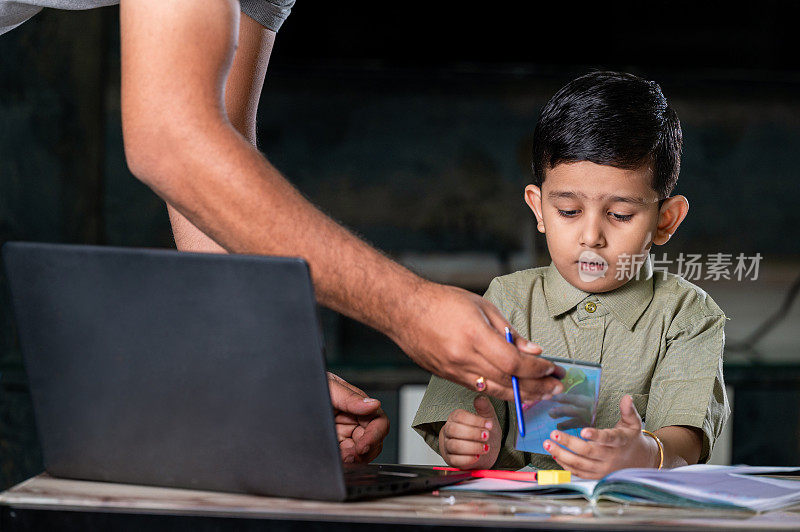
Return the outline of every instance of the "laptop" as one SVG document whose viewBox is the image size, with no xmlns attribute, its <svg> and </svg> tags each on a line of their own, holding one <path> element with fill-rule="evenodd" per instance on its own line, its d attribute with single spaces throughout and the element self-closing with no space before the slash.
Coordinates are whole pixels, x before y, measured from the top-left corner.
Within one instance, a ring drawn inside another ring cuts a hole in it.
<svg viewBox="0 0 800 532">
<path fill-rule="evenodd" d="M 470 473 L 435 470 L 424 466 L 366 465 L 342 466 L 327 383 L 323 341 L 308 265 L 298 258 L 185 253 L 169 250 L 101 247 L 9 242 L 3 250 L 46 470 L 54 477 L 338 501 L 427 490 L 468 479 Z"/>
</svg>

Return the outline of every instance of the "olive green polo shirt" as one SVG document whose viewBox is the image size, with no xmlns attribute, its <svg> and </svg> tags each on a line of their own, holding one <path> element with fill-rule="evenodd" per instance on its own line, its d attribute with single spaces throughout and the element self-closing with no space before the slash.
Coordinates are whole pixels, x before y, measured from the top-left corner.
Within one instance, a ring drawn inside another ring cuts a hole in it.
<svg viewBox="0 0 800 532">
<path fill-rule="evenodd" d="M 619 419 L 619 401 L 624 394 L 630 394 L 647 430 L 654 431 L 666 426 L 681 425 L 700 428 L 704 436 L 701 461 L 706 460 L 730 412 L 723 381 L 722 362 L 725 315 L 705 291 L 674 274 L 654 273 L 649 259 L 643 263 L 639 277 L 612 291 L 604 293 L 587 293 L 569 284 L 553 265 L 521 271 L 493 279 L 484 297 L 495 305 L 521 335 L 541 346 L 545 355 L 598 363 L 603 367 L 595 427 L 612 428 Z M 412 425 L 438 453 L 438 434 L 450 413 L 457 408 L 475 412 L 472 403 L 478 393 L 435 376 L 431 379 Z M 528 453 L 515 450 L 517 432 L 514 404 L 490 398 L 503 431 L 503 446 L 494 467 L 517 469 L 528 464 L 545 469 L 560 468 L 548 454 Z"/>
</svg>

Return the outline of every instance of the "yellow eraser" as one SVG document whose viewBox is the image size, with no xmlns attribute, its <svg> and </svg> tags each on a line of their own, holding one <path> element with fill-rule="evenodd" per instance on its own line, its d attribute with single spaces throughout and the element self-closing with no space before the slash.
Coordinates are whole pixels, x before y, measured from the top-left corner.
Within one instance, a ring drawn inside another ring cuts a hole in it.
<svg viewBox="0 0 800 532">
<path fill-rule="evenodd" d="M 571 480 L 571 474 L 569 471 L 561 470 L 539 470 L 537 473 L 537 480 L 539 485 L 569 483 Z"/>
</svg>

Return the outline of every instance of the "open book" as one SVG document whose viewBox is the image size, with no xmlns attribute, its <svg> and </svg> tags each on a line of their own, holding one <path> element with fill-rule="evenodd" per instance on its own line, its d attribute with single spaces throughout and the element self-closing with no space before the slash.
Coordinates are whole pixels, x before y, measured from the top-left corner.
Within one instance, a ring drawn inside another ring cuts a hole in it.
<svg viewBox="0 0 800 532">
<path fill-rule="evenodd" d="M 449 491 L 467 490 L 472 491 L 506 491 L 539 493 L 543 495 L 558 495 L 571 494 L 582 496 L 591 501 L 606 499 L 624 502 L 640 502 L 660 505 L 729 508 L 757 511 L 767 511 L 800 503 L 800 467 L 715 466 L 701 464 L 660 471 L 653 469 L 623 469 L 610 474 L 598 481 L 576 479 L 569 483 L 540 486 L 536 483 L 485 478 L 467 481 L 443 489 Z"/>
</svg>

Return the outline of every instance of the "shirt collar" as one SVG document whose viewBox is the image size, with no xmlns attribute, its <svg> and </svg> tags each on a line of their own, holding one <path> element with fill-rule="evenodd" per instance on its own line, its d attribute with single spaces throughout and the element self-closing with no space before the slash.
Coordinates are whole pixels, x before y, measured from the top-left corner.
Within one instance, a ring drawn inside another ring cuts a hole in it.
<svg viewBox="0 0 800 532">
<path fill-rule="evenodd" d="M 552 262 L 545 273 L 544 286 L 545 297 L 550 315 L 553 318 L 575 308 L 578 304 L 589 296 L 593 296 L 631 331 L 635 324 L 651 302 L 653 295 L 653 269 L 649 254 L 641 266 L 637 276 L 618 288 L 609 292 L 595 294 L 578 289 L 565 280 Z"/>
</svg>

